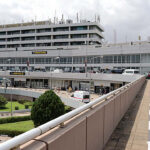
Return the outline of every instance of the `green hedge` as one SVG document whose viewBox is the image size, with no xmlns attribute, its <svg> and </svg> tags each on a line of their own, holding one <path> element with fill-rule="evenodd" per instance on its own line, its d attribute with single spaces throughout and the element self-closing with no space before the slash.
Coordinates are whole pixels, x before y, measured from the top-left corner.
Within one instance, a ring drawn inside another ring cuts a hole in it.
<svg viewBox="0 0 150 150">
<path fill-rule="evenodd" d="M 0 134 L 3 135 L 7 135 L 11 137 L 17 136 L 18 135 L 24 133 L 24 131 L 18 131 L 4 130 L 0 130 Z"/>
<path fill-rule="evenodd" d="M 0 124 L 9 123 L 17 122 L 22 121 L 24 121 L 31 120 L 31 116 L 20 116 L 18 117 L 13 117 L 1 118 L 0 120 Z"/>
</svg>

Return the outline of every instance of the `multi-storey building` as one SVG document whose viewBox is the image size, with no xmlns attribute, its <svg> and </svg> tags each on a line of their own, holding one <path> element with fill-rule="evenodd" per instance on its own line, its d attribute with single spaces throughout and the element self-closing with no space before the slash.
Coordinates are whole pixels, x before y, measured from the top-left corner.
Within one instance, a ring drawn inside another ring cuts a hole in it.
<svg viewBox="0 0 150 150">
<path fill-rule="evenodd" d="M 93 43 L 99 45 L 101 45 L 103 37 L 102 33 L 103 29 L 99 24 L 95 22 L 91 22 L 83 21 L 79 23 L 75 23 L 74 24 L 72 20 L 67 20 L 65 24 L 63 21 L 58 24 L 54 24 L 48 21 L 32 23 L 16 24 L 0 26 L 0 50 L 13 50 L 18 47 L 18 50 L 28 50 L 47 49 L 59 46 L 72 46 L 81 45 L 85 44 L 85 40 L 88 44 Z"/>
<path fill-rule="evenodd" d="M 74 23 L 69 19 L 66 23 L 62 22 L 59 24 L 54 24 L 47 21 L 43 22 L 29 23 L 8 25 L 0 26 L 0 70 L 25 70 L 29 69 L 32 70 L 40 68 L 49 71 L 54 69 L 59 68 L 63 69 L 64 71 L 73 72 L 85 71 L 86 65 L 88 70 L 94 70 L 107 69 L 105 68 L 111 69 L 115 67 L 120 68 L 134 68 L 138 69 L 143 73 L 150 71 L 150 41 L 140 42 L 142 41 L 118 44 L 102 44 L 103 34 L 103 27 L 96 22 L 83 21 L 79 23 Z"/>
</svg>

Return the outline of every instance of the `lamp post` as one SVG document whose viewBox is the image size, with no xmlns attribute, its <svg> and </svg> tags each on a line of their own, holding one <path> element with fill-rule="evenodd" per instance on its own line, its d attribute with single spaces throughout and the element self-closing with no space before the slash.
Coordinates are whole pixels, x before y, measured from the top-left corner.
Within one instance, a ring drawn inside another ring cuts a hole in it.
<svg viewBox="0 0 150 150">
<path fill-rule="evenodd" d="M 11 59 L 10 58 L 6 60 L 9 62 L 9 71 L 10 69 L 10 63 Z"/>
<path fill-rule="evenodd" d="M 100 63 L 103 64 L 103 55 L 101 55 L 100 58 Z"/>
<path fill-rule="evenodd" d="M 91 75 L 92 71 L 92 67 L 90 67 L 90 81 L 89 94 L 91 97 L 91 87 L 92 79 Z M 90 60 L 90 64 L 92 64 L 92 60 L 95 60 L 93 59 L 100 57 L 98 56 L 88 59 Z M 89 99 L 90 99 L 90 98 L 89 97 Z"/>
<path fill-rule="evenodd" d="M 11 80 L 9 80 L 5 78 L 2 79 L 5 81 L 5 86 L 7 89 L 7 82 L 9 82 L 11 87 L 11 98 L 10 96 L 11 102 L 11 116 L 13 116 L 12 107 L 12 84 Z M 5 92 L 6 92 L 6 91 L 5 90 Z"/>
</svg>

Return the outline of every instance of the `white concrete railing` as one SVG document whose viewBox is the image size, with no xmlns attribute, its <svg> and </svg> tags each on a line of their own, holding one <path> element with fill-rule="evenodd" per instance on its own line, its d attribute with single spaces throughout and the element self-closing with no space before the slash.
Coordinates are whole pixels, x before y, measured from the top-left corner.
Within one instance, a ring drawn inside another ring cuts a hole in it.
<svg viewBox="0 0 150 150">
<path fill-rule="evenodd" d="M 30 97 L 37 98 L 42 94 L 44 93 L 39 91 L 35 91 L 28 89 L 29 90 L 18 88 L 6 88 L 8 89 L 1 87 L 0 89 L 0 93 L 3 94 L 7 94 L 18 95 Z M 77 108 L 85 104 L 85 103 L 82 102 L 77 100 L 72 100 L 74 99 L 68 98 L 60 97 L 63 103 L 68 106 L 75 108 Z"/>
<path fill-rule="evenodd" d="M 145 78 L 144 76 L 139 79 L 120 88 L 105 95 L 89 103 L 74 110 L 57 118 L 42 125 L 27 132 L 15 137 L 14 138 L 7 141 L 1 144 L 0 145 L 0 150 L 7 150 L 15 148 L 31 140 L 57 126 L 68 120 L 73 117 L 86 110 L 92 107 L 102 101 L 105 100 L 111 96 L 117 95 L 118 94 L 123 90 L 130 88 L 130 86 L 135 85 L 133 84 L 139 83 L 143 81 L 144 83 Z"/>
</svg>

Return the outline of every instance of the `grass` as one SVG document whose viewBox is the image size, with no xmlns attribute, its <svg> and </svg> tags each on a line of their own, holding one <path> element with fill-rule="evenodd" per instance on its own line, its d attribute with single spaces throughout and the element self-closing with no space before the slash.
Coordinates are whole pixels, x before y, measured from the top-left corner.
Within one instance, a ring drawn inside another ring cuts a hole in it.
<svg viewBox="0 0 150 150">
<path fill-rule="evenodd" d="M 33 121 L 29 120 L 30 121 L 24 121 L 12 123 L 2 124 L 1 123 L 0 127 L 1 132 L 3 130 L 16 131 L 25 132 L 33 128 L 34 128 L 34 126 Z"/>
<path fill-rule="evenodd" d="M 19 110 L 24 109 L 25 109 L 25 105 L 21 104 L 17 102 L 12 102 L 12 110 L 15 110 L 15 106 L 18 106 L 19 108 Z M 11 109 L 11 102 L 8 102 L 5 106 L 5 108 L 0 108 L 0 111 L 9 111 L 10 113 Z M 31 108 L 31 106 L 28 107 Z"/>
</svg>

